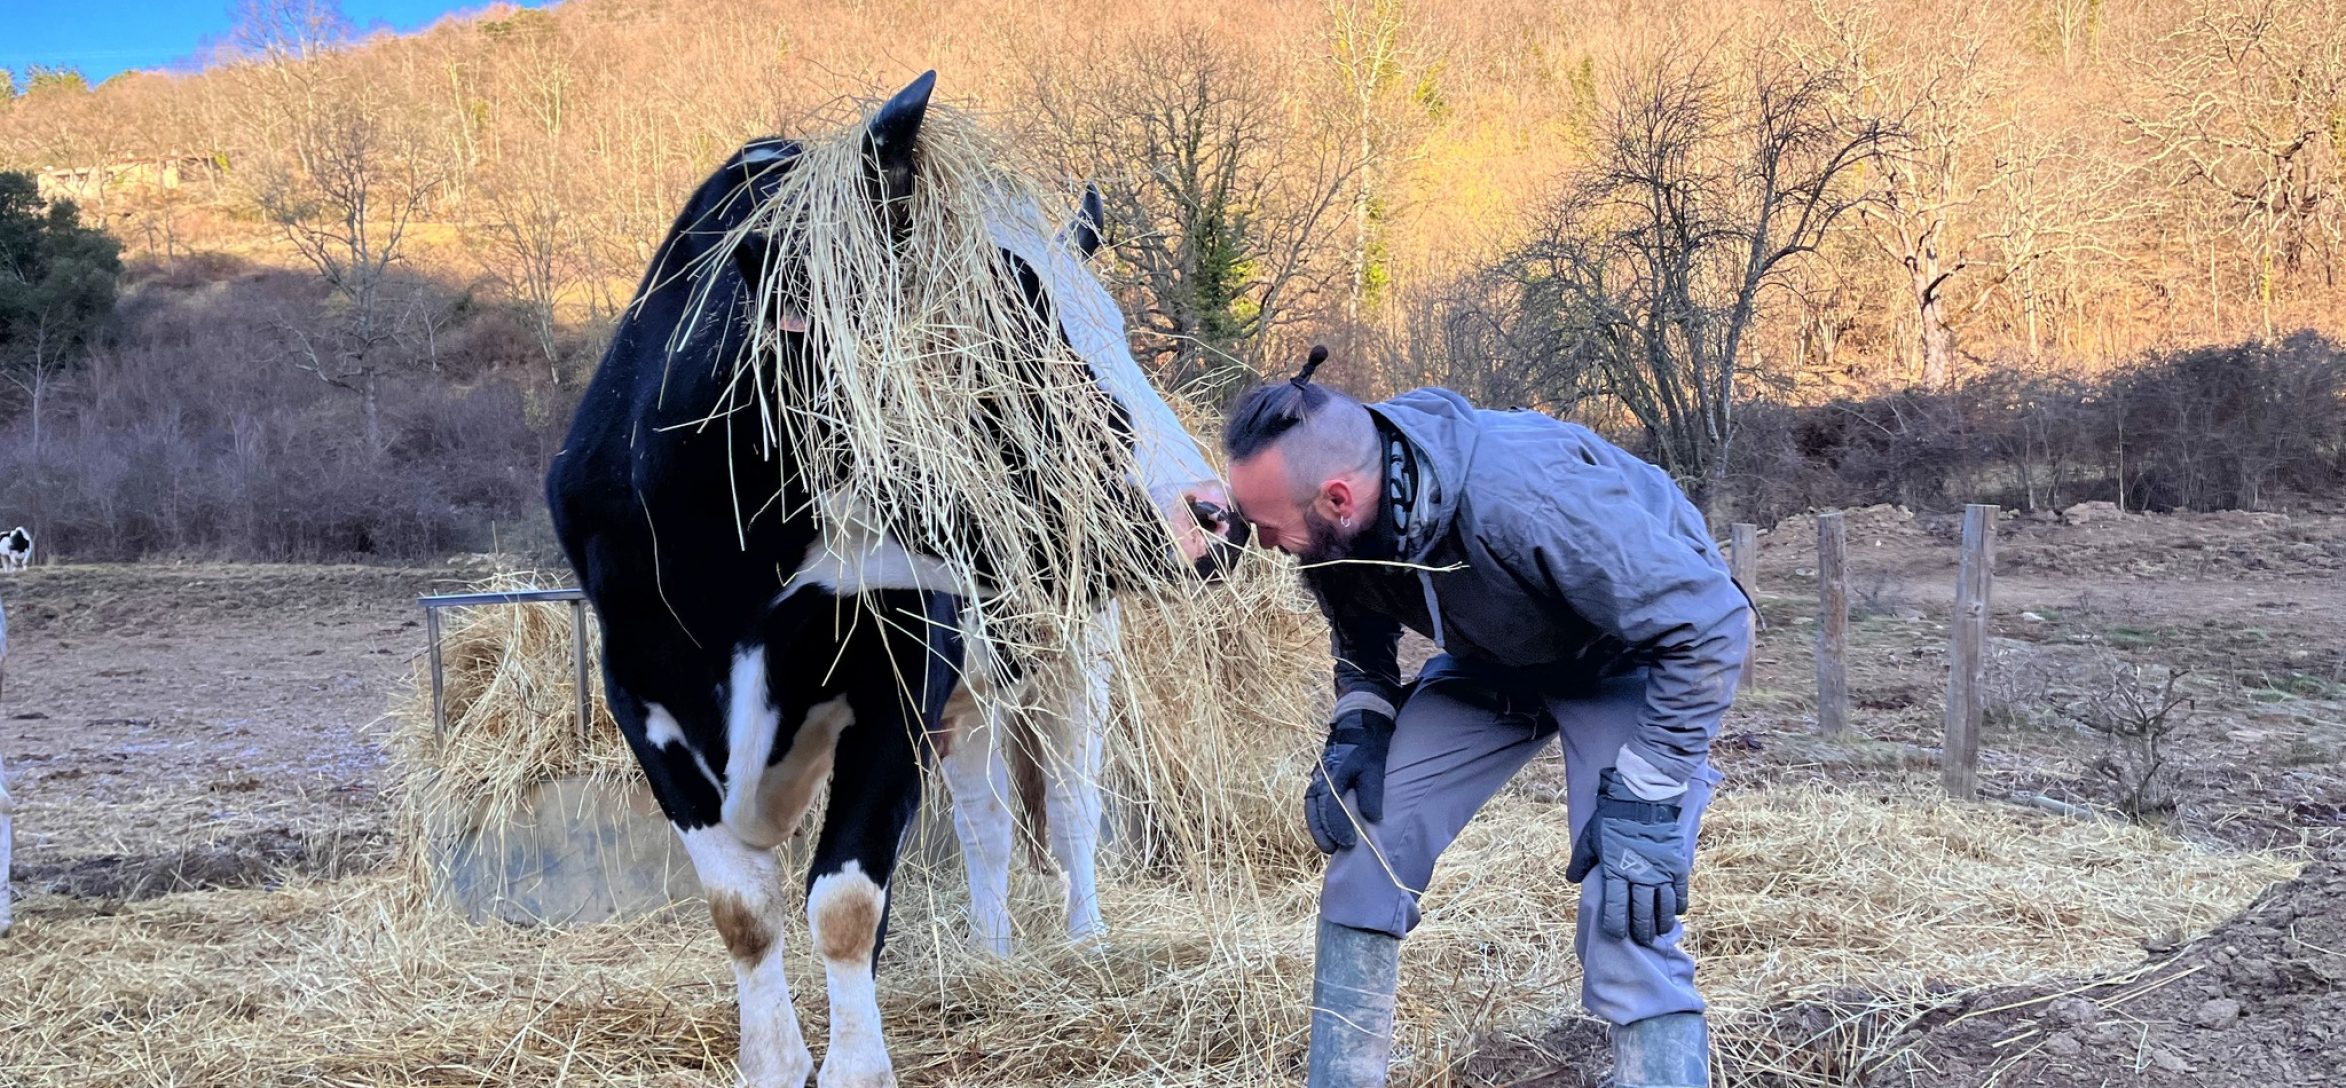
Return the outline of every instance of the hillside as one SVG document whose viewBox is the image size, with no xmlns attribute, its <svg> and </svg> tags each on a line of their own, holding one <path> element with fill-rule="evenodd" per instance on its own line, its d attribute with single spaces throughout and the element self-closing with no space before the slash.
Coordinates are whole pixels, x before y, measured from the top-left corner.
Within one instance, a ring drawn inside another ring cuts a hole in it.
<svg viewBox="0 0 2346 1088">
<path fill-rule="evenodd" d="M 2216 370 L 2119 394 L 2110 370 L 2216 343 L 2268 354 L 2294 332 L 2345 333 L 2346 11 L 2337 0 L 2055 0 L 1949 7 L 1906 0 L 1707 0 L 1662 11 L 1605 2 L 1277 0 L 1268 4 L 588 0 L 447 19 L 418 35 L 352 38 L 329 0 L 270 0 L 200 72 L 125 74 L 93 89 L 68 72 L 21 73 L 0 105 L 0 169 L 26 170 L 120 240 L 129 272 L 114 336 L 50 401 L 49 483 L 10 482 L 0 501 L 56 522 L 85 556 L 176 552 L 278 557 L 491 548 L 534 516 L 537 461 L 684 195 L 745 137 L 823 131 L 926 67 L 939 69 L 943 99 L 981 112 L 1070 197 L 1088 180 L 1108 199 L 1108 277 L 1158 378 L 1206 405 L 1322 341 L 1338 348 L 1328 374 L 1363 393 L 1434 384 L 1596 422 L 1665 464 L 1713 508 L 1765 519 L 1820 503 L 1997 501 L 2210 507 L 2323 487 L 2339 470 L 2341 363 L 2318 337 L 2274 357 L 2312 362 L 2256 372 L 2285 384 L 2224 392 Z M 124 481 L 152 477 L 156 459 L 350 464 L 398 450 L 420 494 L 368 494 L 349 520 L 255 546 L 274 510 L 340 505 L 289 484 L 263 503 L 243 480 L 197 486 L 202 526 L 123 524 Z M 2217 488 L 2128 479 L 2127 421 L 2152 410 L 2189 443 L 2273 404 L 2300 410 L 2243 480 Z M 187 384 L 142 410 L 91 402 L 92 389 L 138 377 Z M 1995 462 L 1907 477 L 1959 454 Z M 426 530 L 385 529 L 386 502 Z M 22 431 L 30 403 L 0 396 Z"/>
</svg>

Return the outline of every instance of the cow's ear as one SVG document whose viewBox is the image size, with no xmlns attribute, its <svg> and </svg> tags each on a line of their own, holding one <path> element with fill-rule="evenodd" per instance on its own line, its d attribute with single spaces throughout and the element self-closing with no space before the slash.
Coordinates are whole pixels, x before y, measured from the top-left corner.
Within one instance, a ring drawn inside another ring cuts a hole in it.
<svg viewBox="0 0 2346 1088">
<path fill-rule="evenodd" d="M 867 172 L 867 190 L 891 237 L 902 238 L 909 221 L 909 202 L 913 194 L 919 131 L 934 87 L 936 73 L 932 70 L 921 75 L 881 106 L 867 126 L 865 145 Z"/>
<path fill-rule="evenodd" d="M 796 294 L 768 281 L 770 275 L 780 274 L 779 263 L 775 255 L 776 245 L 770 234 L 751 232 L 732 251 L 732 260 L 748 289 L 751 298 L 761 300 L 761 323 L 770 329 L 793 334 L 805 334 L 809 327 L 808 319 L 795 302 L 785 300 Z"/>
<path fill-rule="evenodd" d="M 700 217 L 710 224 L 734 224 L 755 215 L 772 196 L 799 149 L 795 143 L 777 138 L 753 140 L 743 146 L 719 175 L 726 184 L 713 209 Z M 729 254 L 738 272 L 753 291 L 762 288 L 775 264 L 776 241 L 770 233 L 754 229 L 744 232 Z"/>
<path fill-rule="evenodd" d="M 1104 232 L 1104 204 L 1096 184 L 1087 182 L 1075 220 L 1071 225 L 1071 239 L 1078 252 L 1087 259 L 1093 256 L 1101 246 Z"/>
</svg>

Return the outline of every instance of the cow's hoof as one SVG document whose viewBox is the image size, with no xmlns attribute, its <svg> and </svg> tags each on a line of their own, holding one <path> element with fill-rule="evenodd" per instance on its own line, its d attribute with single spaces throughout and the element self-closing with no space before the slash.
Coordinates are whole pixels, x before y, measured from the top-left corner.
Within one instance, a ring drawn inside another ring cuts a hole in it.
<svg viewBox="0 0 2346 1088">
<path fill-rule="evenodd" d="M 1013 937 L 1006 931 L 997 935 L 973 934 L 971 938 L 972 946 L 981 951 L 998 958 L 1008 958 L 1015 953 L 1015 942 Z"/>
<path fill-rule="evenodd" d="M 895 1088 L 896 1082 L 891 1063 L 883 1045 L 875 1040 L 867 1045 L 836 1045 L 828 1055 L 817 1079 L 818 1088 Z"/>
<path fill-rule="evenodd" d="M 814 1062 L 810 1051 L 802 1044 L 764 1060 L 758 1060 L 746 1054 L 736 1084 L 737 1088 L 804 1088 L 814 1070 Z"/>
<path fill-rule="evenodd" d="M 1107 927 L 1098 913 L 1094 911 L 1081 914 L 1071 914 L 1068 930 L 1069 941 L 1079 945 L 1096 944 L 1105 940 Z"/>
</svg>

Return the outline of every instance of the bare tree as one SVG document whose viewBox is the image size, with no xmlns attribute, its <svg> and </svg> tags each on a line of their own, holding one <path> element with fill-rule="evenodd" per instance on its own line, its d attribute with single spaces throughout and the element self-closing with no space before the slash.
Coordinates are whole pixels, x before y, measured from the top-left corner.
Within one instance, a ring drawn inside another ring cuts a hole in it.
<svg viewBox="0 0 2346 1088">
<path fill-rule="evenodd" d="M 2092 769 L 2114 787 L 2120 809 L 2137 822 L 2172 810 L 2175 802 L 2165 787 L 2166 742 L 2190 717 L 2196 701 L 2178 687 L 2187 672 L 2176 669 L 2150 669 L 2113 659 L 2106 661 L 2096 689 L 2062 709 L 2063 715 L 2109 740 L 2110 750 L 2093 762 Z"/>
<path fill-rule="evenodd" d="M 1846 122 L 1831 106 L 1843 88 L 1833 73 L 1805 71 L 1762 53 L 1742 75 L 1726 76 L 1704 61 L 1670 57 L 1616 76 L 1598 119 L 1594 160 L 1569 181 L 1528 242 L 1502 265 L 1503 288 L 1515 294 L 1515 335 L 1550 407 L 1561 408 L 1591 396 L 1615 400 L 1648 435 L 1654 455 L 1707 504 L 1720 504 L 1749 332 L 1763 298 L 1862 196 L 1855 175 L 1882 141 L 1878 124 Z"/>
<path fill-rule="evenodd" d="M 2334 0 L 2192 0 L 2190 17 L 2141 56 L 2136 66 L 2150 99 L 2141 109 L 2122 113 L 2122 120 L 2149 150 L 2149 164 L 2175 186 L 2205 200 L 2208 212 L 2225 222 L 2247 248 L 2262 331 L 2268 339 L 2274 334 L 2276 297 L 2282 275 L 2318 252 L 2325 257 L 2340 241 L 2341 203 L 2346 200 L 2346 126 L 2338 122 L 2346 107 L 2346 5 Z"/>
<path fill-rule="evenodd" d="M 497 100 L 505 116 L 497 118 L 497 161 L 479 186 L 486 212 L 482 226 L 490 244 L 483 250 L 484 265 L 520 306 L 552 381 L 560 383 L 557 307 L 579 278 L 572 178 L 568 157 L 574 77 L 572 50 L 549 20 L 515 20 L 501 36 L 509 52 L 502 71 L 506 81 Z"/>
<path fill-rule="evenodd" d="M 379 398 L 383 377 L 397 362 L 402 312 L 416 301 L 396 291 L 390 277 L 411 224 L 439 181 L 423 126 L 409 122 L 388 100 L 380 84 L 333 56 L 343 25 L 334 4 L 318 0 L 268 0 L 248 6 L 240 37 L 261 51 L 248 70 L 260 116 L 252 130 L 273 137 L 247 172 L 258 207 L 316 271 L 337 302 L 331 322 L 318 329 L 286 324 L 299 369 L 361 398 L 366 440 L 370 449 L 384 448 Z"/>
<path fill-rule="evenodd" d="M 1266 336 L 1295 318 L 1303 303 L 1326 286 L 1324 227 L 1358 167 L 1351 149 L 1283 126 L 1288 111 L 1262 65 L 1199 29 L 1137 35 L 1122 49 L 1105 46 L 1075 51 L 1087 61 L 1081 68 L 1041 71 L 1035 88 L 1047 139 L 1068 172 L 1097 180 L 1106 206 L 1114 273 L 1140 295 L 1139 324 L 1154 342 L 1160 378 L 1179 388 L 1200 387 L 1212 400 L 1253 377 Z"/>
<path fill-rule="evenodd" d="M 1944 11 L 1891 13 L 1879 0 L 1811 0 L 1810 12 L 1818 40 L 1812 65 L 1848 74 L 1846 109 L 1857 115 L 1880 117 L 1897 138 L 1885 142 L 1871 177 L 1869 199 L 1857 207 L 1877 245 L 1904 270 L 1916 374 L 1925 387 L 1943 388 L 1952 377 L 1958 329 L 1978 316 L 2018 262 L 2006 261 L 1978 220 L 1983 206 L 2031 154 L 2002 139 L 2013 120 L 1997 108 L 2011 80 L 1991 56 L 1983 11 L 1974 5 Z"/>
<path fill-rule="evenodd" d="M 2058 314 L 2076 307 L 2087 292 L 2110 287 L 2113 271 L 2129 264 L 2128 234 L 2149 212 L 2152 204 L 2138 191 L 2140 175 L 2131 164 L 2116 160 L 2075 133 L 2023 122 L 2006 129 L 1999 155 L 2012 164 L 1979 218 L 1990 257 L 1989 283 L 2014 301 L 2029 361 L 2042 361 Z"/>
<path fill-rule="evenodd" d="M 1427 120 L 1427 111 L 1418 103 L 1436 56 L 1412 21 L 1407 0 L 1328 0 L 1329 32 L 1328 50 L 1345 94 L 1342 122 L 1352 132 L 1357 173 L 1352 189 L 1351 215 L 1354 239 L 1347 255 L 1351 285 L 1346 302 L 1346 319 L 1357 328 L 1385 276 L 1377 255 L 1383 244 L 1382 223 L 1392 214 L 1391 176 L 1409 159 Z"/>
</svg>

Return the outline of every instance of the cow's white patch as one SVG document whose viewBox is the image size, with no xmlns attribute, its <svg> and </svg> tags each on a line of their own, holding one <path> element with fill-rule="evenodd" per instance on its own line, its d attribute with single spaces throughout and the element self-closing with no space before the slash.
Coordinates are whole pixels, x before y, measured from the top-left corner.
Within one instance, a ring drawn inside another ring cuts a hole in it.
<svg viewBox="0 0 2346 1088">
<path fill-rule="evenodd" d="M 779 721 L 766 686 L 766 672 L 763 645 L 749 644 L 737 650 L 729 678 L 728 749 L 723 817 L 726 823 L 746 827 L 755 821 L 758 788 L 776 737 Z"/>
<path fill-rule="evenodd" d="M 814 1066 L 806 1046 L 783 969 L 781 882 L 779 868 L 772 852 L 751 847 L 720 826 L 679 833 L 716 916 L 721 901 L 727 904 L 720 918 L 730 922 L 736 931 L 725 935 L 736 979 L 740 1018 L 739 1076 L 745 1088 L 803 1088 Z M 757 949 L 755 957 L 746 958 L 735 951 L 736 941 Z M 741 932 L 754 924 L 756 933 Z"/>
<path fill-rule="evenodd" d="M 873 951 L 887 895 L 852 859 L 838 872 L 818 877 L 809 892 L 807 905 L 811 936 L 824 963 L 829 991 L 830 1041 L 818 1082 L 824 1088 L 892 1088 L 895 1080 L 883 1037 L 873 969 Z"/>
<path fill-rule="evenodd" d="M 894 540 L 860 504 L 841 496 L 827 496 L 817 500 L 816 520 L 822 534 L 777 596 L 778 601 L 808 586 L 817 586 L 839 597 L 885 589 L 913 589 L 965 594 L 974 589 L 969 579 L 938 559 L 912 553 Z"/>
<path fill-rule="evenodd" d="M 949 707 L 944 727 L 952 738 L 948 754 L 939 762 L 951 795 L 954 828 L 960 843 L 971 901 L 970 916 L 974 941 L 995 954 L 1007 957 L 1013 949 L 1008 901 L 1008 879 L 1014 829 L 1007 767 L 1000 745 L 1000 700 L 961 698 L 959 692 Z M 973 667 L 965 675 L 984 675 Z"/>
<path fill-rule="evenodd" d="M 1073 351 L 1088 363 L 1103 387 L 1123 406 L 1131 422 L 1136 463 L 1134 482 L 1148 492 L 1159 506 L 1170 511 L 1181 506 L 1181 490 L 1216 478 L 1201 448 L 1147 379 L 1132 355 L 1121 310 L 1082 259 L 1038 206 L 998 208 L 988 225 L 995 243 L 1026 262 L 1040 279 Z"/>
<path fill-rule="evenodd" d="M 659 703 L 647 703 L 646 740 L 652 748 L 660 748 L 672 744 L 685 744 L 685 739 L 680 727 L 671 713 Z"/>
<path fill-rule="evenodd" d="M 722 786 L 721 780 L 708 763 L 704 754 L 688 742 L 675 718 L 662 704 L 647 702 L 646 729 L 646 741 L 651 748 L 658 749 L 674 745 L 687 749 L 701 774 L 714 786 Z"/>
</svg>

